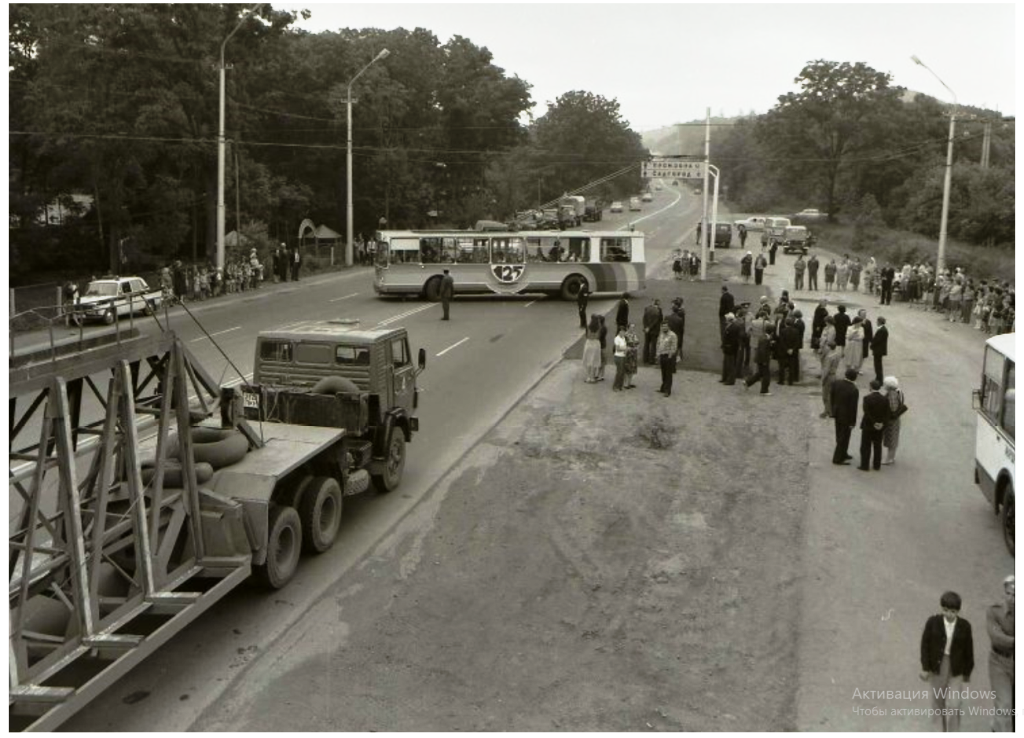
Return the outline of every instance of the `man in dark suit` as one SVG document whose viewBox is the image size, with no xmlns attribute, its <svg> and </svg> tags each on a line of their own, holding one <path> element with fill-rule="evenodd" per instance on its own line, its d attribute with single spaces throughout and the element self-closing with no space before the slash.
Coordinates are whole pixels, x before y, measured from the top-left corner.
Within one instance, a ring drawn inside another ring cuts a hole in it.
<svg viewBox="0 0 1024 738">
<path fill-rule="evenodd" d="M 439 293 L 442 304 L 443 315 L 441 320 L 448 321 L 449 317 L 450 303 L 453 297 L 454 289 L 454 281 L 449 269 L 445 268 L 443 271 L 443 276 L 440 285 Z"/>
<path fill-rule="evenodd" d="M 616 334 L 619 330 L 628 329 L 629 323 L 629 306 L 626 293 L 624 293 L 617 304 L 616 319 Z"/>
<path fill-rule="evenodd" d="M 880 316 L 877 320 L 878 326 L 874 333 L 870 342 L 870 347 L 873 357 L 875 376 L 876 381 L 883 381 L 883 357 L 887 355 L 887 348 L 888 332 L 885 318 Z"/>
<path fill-rule="evenodd" d="M 724 340 L 726 323 L 725 316 L 735 312 L 735 301 L 734 297 L 729 291 L 727 286 L 722 285 L 722 294 L 720 298 L 719 316 L 720 326 L 720 337 Z"/>
<path fill-rule="evenodd" d="M 812 323 L 811 348 L 817 350 L 820 345 L 820 338 L 825 326 L 825 320 L 829 314 L 827 307 L 827 299 L 824 298 L 820 300 L 813 314 Z"/>
<path fill-rule="evenodd" d="M 677 348 L 676 357 L 679 362 L 683 359 L 683 344 L 685 332 L 685 310 L 683 306 L 683 297 L 678 297 L 673 300 L 671 313 L 665 320 L 668 324 L 671 331 L 676 335 L 677 341 Z"/>
<path fill-rule="evenodd" d="M 723 336 L 722 344 L 723 358 L 722 370 L 720 382 L 727 385 L 734 385 L 736 378 L 736 358 L 739 348 L 740 328 L 734 314 L 730 313 L 724 316 L 727 324 Z"/>
<path fill-rule="evenodd" d="M 920 652 L 921 668 L 920 678 L 924 681 L 931 681 L 932 704 L 936 718 L 940 720 L 943 731 L 954 732 L 960 729 L 961 694 L 970 679 L 974 666 L 973 640 L 970 622 L 959 617 L 962 601 L 956 592 L 946 592 L 940 598 L 941 614 L 932 615 L 926 622 L 922 636 Z"/>
<path fill-rule="evenodd" d="M 848 448 L 852 430 L 856 425 L 859 395 L 859 390 L 855 383 L 857 375 L 857 369 L 847 369 L 843 380 L 833 382 L 830 396 L 835 428 L 836 444 L 832 460 L 833 464 L 842 465 L 848 465 L 853 456 L 848 453 Z"/>
<path fill-rule="evenodd" d="M 577 296 L 577 305 L 581 329 L 587 330 L 587 310 L 589 295 L 590 294 L 588 285 L 584 282 L 580 287 Z"/>
<path fill-rule="evenodd" d="M 786 317 L 781 328 L 779 338 L 779 352 L 778 363 L 779 367 L 778 380 L 779 385 L 787 384 L 792 386 L 796 372 L 796 364 L 799 360 L 798 352 L 800 348 L 800 333 L 792 317 Z"/>
<path fill-rule="evenodd" d="M 881 462 L 881 451 L 884 427 L 890 416 L 890 410 L 888 400 L 880 391 L 882 384 L 879 380 L 871 380 L 870 385 L 871 392 L 863 399 L 863 413 L 861 422 L 860 465 L 858 469 L 863 471 L 880 470 Z M 871 463 L 873 453 L 873 465 Z"/>
<path fill-rule="evenodd" d="M 882 269 L 880 273 L 881 295 L 881 299 L 880 304 L 887 305 L 891 304 L 892 292 L 895 275 L 895 270 L 888 262 Z"/>
<path fill-rule="evenodd" d="M 847 331 L 852 322 L 851 317 L 846 312 L 846 306 L 841 304 L 837 308 L 837 313 L 833 316 L 835 333 L 835 342 L 837 346 L 841 347 L 845 346 Z"/>
<path fill-rule="evenodd" d="M 643 360 L 645 364 L 650 365 L 655 364 L 656 356 L 656 346 L 658 339 L 661 324 L 663 320 L 663 313 L 660 304 L 660 300 L 655 299 L 652 304 L 647 306 L 644 310 L 643 316 L 644 344 Z"/>
</svg>

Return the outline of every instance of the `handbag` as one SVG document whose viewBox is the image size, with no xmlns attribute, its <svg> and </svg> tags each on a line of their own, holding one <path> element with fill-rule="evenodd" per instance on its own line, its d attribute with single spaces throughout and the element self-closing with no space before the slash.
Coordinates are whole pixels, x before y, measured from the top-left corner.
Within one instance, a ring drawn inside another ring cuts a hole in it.
<svg viewBox="0 0 1024 738">
<path fill-rule="evenodd" d="M 900 397 L 900 402 L 899 406 L 893 415 L 897 418 L 899 418 L 909 410 L 909 407 L 905 404 L 902 392 L 900 392 L 899 399 Z"/>
</svg>

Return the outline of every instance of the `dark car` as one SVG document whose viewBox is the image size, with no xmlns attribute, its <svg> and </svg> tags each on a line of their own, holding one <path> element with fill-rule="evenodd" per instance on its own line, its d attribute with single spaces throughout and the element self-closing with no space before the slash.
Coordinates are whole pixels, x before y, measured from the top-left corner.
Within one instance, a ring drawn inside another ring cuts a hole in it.
<svg viewBox="0 0 1024 738">
<path fill-rule="evenodd" d="M 731 246 L 732 234 L 732 226 L 728 223 L 716 223 L 714 244 L 716 248 L 728 248 Z"/>
</svg>

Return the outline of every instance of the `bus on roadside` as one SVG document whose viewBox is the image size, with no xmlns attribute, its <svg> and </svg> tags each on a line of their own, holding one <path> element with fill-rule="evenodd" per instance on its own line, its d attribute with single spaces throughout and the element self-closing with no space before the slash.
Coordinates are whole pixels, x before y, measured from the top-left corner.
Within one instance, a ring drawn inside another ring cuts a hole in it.
<svg viewBox="0 0 1024 738">
<path fill-rule="evenodd" d="M 380 231 L 376 233 L 376 256 L 373 288 L 379 296 L 419 296 L 437 302 L 444 269 L 449 269 L 456 294 L 501 294 L 544 293 L 574 301 L 584 285 L 592 293 L 621 293 L 645 289 L 645 265 L 644 234 L 633 231 L 517 231 L 496 232 L 454 231 Z"/>
<path fill-rule="evenodd" d="M 977 411 L 975 481 L 992 504 L 994 513 L 999 516 L 1003 536 L 1010 553 L 1014 554 L 1014 476 L 1015 454 L 1014 448 L 1015 410 L 1015 333 L 996 335 L 986 341 L 980 389 L 974 391 L 974 406 Z"/>
</svg>

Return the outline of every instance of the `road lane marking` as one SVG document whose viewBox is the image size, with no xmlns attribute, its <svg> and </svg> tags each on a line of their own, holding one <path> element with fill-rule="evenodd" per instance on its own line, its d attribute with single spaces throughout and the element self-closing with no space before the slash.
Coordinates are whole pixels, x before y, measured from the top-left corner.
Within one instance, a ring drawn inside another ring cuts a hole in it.
<svg viewBox="0 0 1024 738">
<path fill-rule="evenodd" d="M 330 303 L 346 300 L 359 295 L 361 293 L 353 293 L 345 296 L 336 298 L 329 300 Z"/>
<path fill-rule="evenodd" d="M 529 307 L 539 301 L 537 300 L 532 300 L 524 305 L 523 307 Z"/>
<path fill-rule="evenodd" d="M 629 228 L 629 226 L 642 222 L 642 221 L 660 214 L 672 208 L 678 203 L 682 196 L 681 192 L 675 192 L 675 197 L 676 199 L 661 209 L 640 217 L 627 223 L 619 228 L 620 231 Z"/>
<path fill-rule="evenodd" d="M 443 355 L 469 340 L 469 337 L 466 337 L 438 353 L 436 357 L 444 356 Z"/>
<path fill-rule="evenodd" d="M 214 336 L 222 335 L 231 332 L 241 329 L 241 326 L 237 326 L 207 335 L 201 336 L 190 340 L 190 342 L 196 342 L 210 338 Z"/>
<path fill-rule="evenodd" d="M 411 316 L 415 314 L 431 308 L 435 306 L 434 302 L 415 308 L 383 320 L 376 325 L 381 326 L 386 326 L 392 323 Z"/>
</svg>

